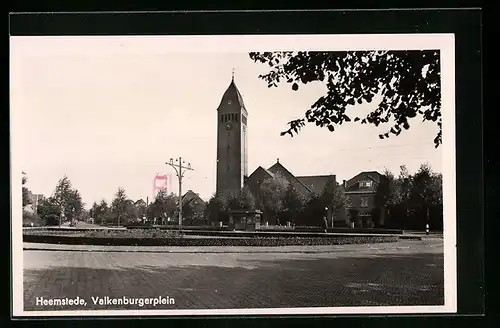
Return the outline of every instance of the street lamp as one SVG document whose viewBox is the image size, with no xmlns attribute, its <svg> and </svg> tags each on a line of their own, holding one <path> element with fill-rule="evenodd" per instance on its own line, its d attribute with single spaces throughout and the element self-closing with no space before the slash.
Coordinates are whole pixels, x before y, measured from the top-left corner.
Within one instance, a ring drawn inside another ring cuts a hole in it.
<svg viewBox="0 0 500 328">
<path fill-rule="evenodd" d="M 328 226 L 328 207 L 325 207 L 324 226 L 325 224 L 325 233 L 327 232 Z"/>
<path fill-rule="evenodd" d="M 184 166 L 185 162 L 181 159 L 183 158 L 181 157 L 175 159 L 171 158 L 170 157 L 169 162 L 164 163 L 174 168 L 175 171 L 179 181 L 179 199 L 178 203 L 179 213 L 179 230 L 183 229 L 182 228 L 182 179 L 185 173 L 186 172 L 182 170 L 193 170 L 190 163 L 187 163 L 187 166 Z"/>
</svg>

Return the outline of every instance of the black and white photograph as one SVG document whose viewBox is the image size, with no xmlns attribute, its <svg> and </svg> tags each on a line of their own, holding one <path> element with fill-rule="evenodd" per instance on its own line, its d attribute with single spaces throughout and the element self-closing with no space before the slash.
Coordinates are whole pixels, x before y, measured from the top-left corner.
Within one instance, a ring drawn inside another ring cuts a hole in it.
<svg viewBox="0 0 500 328">
<path fill-rule="evenodd" d="M 12 192 L 13 310 L 18 316 L 200 315 L 456 313 L 455 82 L 454 34 L 427 34 L 331 35 L 81 36 L 15 36 L 10 38 L 10 105 Z"/>
</svg>

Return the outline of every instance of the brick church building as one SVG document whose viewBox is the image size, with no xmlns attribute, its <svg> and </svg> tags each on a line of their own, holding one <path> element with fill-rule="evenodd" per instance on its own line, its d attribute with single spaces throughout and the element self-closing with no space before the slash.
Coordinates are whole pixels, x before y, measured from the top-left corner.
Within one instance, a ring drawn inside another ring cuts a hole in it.
<svg viewBox="0 0 500 328">
<path fill-rule="evenodd" d="M 225 92 L 217 109 L 217 151 L 216 184 L 216 195 L 223 196 L 239 194 L 243 186 L 247 185 L 254 195 L 258 192 L 261 183 L 265 180 L 279 175 L 287 180 L 300 193 L 307 196 L 313 193 L 321 194 L 328 180 L 332 179 L 336 182 L 336 176 L 332 174 L 328 175 L 296 176 L 287 169 L 278 159 L 275 164 L 268 168 L 260 166 L 249 175 L 248 168 L 248 143 L 247 139 L 248 119 L 248 112 L 241 95 L 235 83 L 233 75 L 230 85 Z M 360 196 L 360 192 L 353 189 L 351 185 L 355 185 L 358 175 L 348 182 L 349 196 L 353 196 L 355 204 L 358 198 L 365 200 L 365 196 L 369 196 L 370 190 L 374 192 L 372 188 L 362 190 L 363 196 Z M 375 187 L 379 177 L 375 172 L 370 172 L 369 178 L 374 183 L 369 187 Z M 346 215 L 335 215 L 336 220 L 347 221 Z M 363 202 L 362 206 L 364 216 L 369 215 L 368 211 Z M 334 217 L 329 212 L 328 217 Z"/>
</svg>

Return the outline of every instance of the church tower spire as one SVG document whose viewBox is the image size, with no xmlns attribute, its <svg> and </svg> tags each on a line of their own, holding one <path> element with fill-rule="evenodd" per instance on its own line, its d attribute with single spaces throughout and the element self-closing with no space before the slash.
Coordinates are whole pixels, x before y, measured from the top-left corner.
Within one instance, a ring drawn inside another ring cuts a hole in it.
<svg viewBox="0 0 500 328">
<path fill-rule="evenodd" d="M 245 179 L 248 175 L 247 119 L 248 113 L 246 109 L 241 95 L 234 81 L 234 70 L 233 68 L 230 84 L 224 93 L 217 109 L 217 162 L 216 195 L 239 195 Z"/>
</svg>

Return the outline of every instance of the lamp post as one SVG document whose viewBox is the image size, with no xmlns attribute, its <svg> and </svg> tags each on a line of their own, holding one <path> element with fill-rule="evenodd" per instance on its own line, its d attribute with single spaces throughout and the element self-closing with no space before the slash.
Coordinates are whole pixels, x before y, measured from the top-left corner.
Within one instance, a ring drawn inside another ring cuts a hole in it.
<svg viewBox="0 0 500 328">
<path fill-rule="evenodd" d="M 324 226 L 325 224 L 325 233 L 327 232 L 328 226 L 328 207 L 325 207 Z"/>
<path fill-rule="evenodd" d="M 190 163 L 188 163 L 185 167 L 186 162 L 182 160 L 182 157 L 180 157 L 175 159 L 171 158 L 170 158 L 169 162 L 166 162 L 166 164 L 174 168 L 175 171 L 178 178 L 179 184 L 179 198 L 178 202 L 179 218 L 178 217 L 179 223 L 179 230 L 183 229 L 182 228 L 182 179 L 185 173 L 185 170 L 193 170 Z"/>
</svg>

